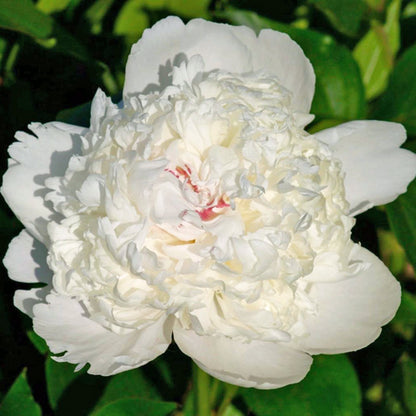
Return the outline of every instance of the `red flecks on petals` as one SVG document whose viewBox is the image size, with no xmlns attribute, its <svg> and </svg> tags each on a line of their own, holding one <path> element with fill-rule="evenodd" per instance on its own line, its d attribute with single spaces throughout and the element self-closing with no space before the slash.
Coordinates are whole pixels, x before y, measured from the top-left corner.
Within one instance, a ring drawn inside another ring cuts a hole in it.
<svg viewBox="0 0 416 416">
<path fill-rule="evenodd" d="M 172 174 L 178 179 L 182 179 L 184 183 L 185 183 L 190 186 L 193 191 L 197 193 L 199 192 L 199 187 L 193 183 L 190 175 L 191 175 L 192 171 L 189 165 L 185 164 L 185 169 L 179 166 L 176 166 L 175 170 L 167 169 L 164 170 Z"/>
<path fill-rule="evenodd" d="M 187 184 L 195 193 L 199 193 L 200 189 L 197 185 L 193 183 L 191 177 L 192 171 L 188 164 L 184 164 L 185 168 L 178 166 L 173 170 L 167 168 L 164 170 L 174 175 L 178 179 Z M 214 205 L 209 204 L 205 209 L 196 210 L 202 221 L 208 221 L 213 219 L 222 213 L 217 211 L 230 206 L 230 204 L 226 202 L 222 198 Z"/>
<path fill-rule="evenodd" d="M 231 204 L 226 203 L 222 197 L 217 204 L 198 211 L 197 212 L 200 217 L 202 221 L 208 221 L 213 219 L 222 213 L 219 212 L 215 212 L 216 209 L 220 209 L 231 206 L 229 205 Z"/>
</svg>

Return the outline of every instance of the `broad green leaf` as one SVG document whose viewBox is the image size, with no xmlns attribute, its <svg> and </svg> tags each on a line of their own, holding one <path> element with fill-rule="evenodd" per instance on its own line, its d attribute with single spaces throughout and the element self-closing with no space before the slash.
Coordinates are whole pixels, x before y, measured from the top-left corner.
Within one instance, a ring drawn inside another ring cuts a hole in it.
<svg viewBox="0 0 416 416">
<path fill-rule="evenodd" d="M 39 0 L 36 5 L 37 8 L 44 13 L 49 14 L 55 13 L 64 10 L 68 6 L 71 1 L 72 0 Z"/>
<path fill-rule="evenodd" d="M 54 20 L 37 9 L 34 5 L 31 0 L 0 0 L 0 27 L 11 30 L 23 33 L 36 38 L 46 39 L 52 35 L 54 24 Z"/>
<path fill-rule="evenodd" d="M 41 410 L 39 406 L 33 398 L 26 376 L 26 368 L 20 374 L 13 384 L 0 405 L 0 416 L 41 416 Z"/>
<path fill-rule="evenodd" d="M 38 10 L 30 0 L 0 0 L 0 27 L 23 33 L 32 37 L 42 46 L 48 49 L 53 49 L 57 52 L 73 56 L 80 60 L 89 61 L 90 59 L 88 53 L 83 45 L 74 37 L 68 32 L 56 23 L 52 17 L 45 14 Z"/>
<path fill-rule="evenodd" d="M 361 393 L 358 379 L 353 367 L 345 355 L 336 355 L 334 356 L 319 356 L 314 358 L 314 363 L 309 373 L 304 380 L 299 383 L 279 389 L 271 390 L 241 389 L 241 395 L 248 406 L 258 416 L 337 416 L 361 416 Z"/>
<path fill-rule="evenodd" d="M 403 194 L 393 202 L 387 205 L 386 206 L 387 215 L 392 229 L 398 240 L 405 250 L 408 258 L 415 269 L 416 267 L 416 179 L 409 186 L 407 192 Z"/>
<path fill-rule="evenodd" d="M 325 14 L 335 29 L 347 35 L 352 36 L 356 35 L 365 10 L 365 3 L 361 0 L 310 0 L 311 3 Z"/>
<path fill-rule="evenodd" d="M 117 400 L 101 408 L 97 411 L 92 413 L 91 416 L 136 416 L 140 413 L 140 416 L 164 416 L 170 414 L 177 407 L 176 403 L 170 402 L 165 402 L 145 399 L 133 398 L 126 398 L 124 399 Z"/>
<path fill-rule="evenodd" d="M 74 365 L 66 363 L 60 363 L 53 360 L 52 358 L 48 357 L 46 360 L 45 365 L 46 387 L 50 405 L 52 409 L 56 409 L 58 405 L 60 399 L 65 390 L 81 373 L 74 373 Z"/>
<path fill-rule="evenodd" d="M 402 293 L 402 297 L 400 306 L 394 318 L 391 323 L 394 331 L 402 335 L 406 339 L 410 341 L 414 336 L 416 331 L 416 296 L 404 290 Z"/>
<path fill-rule="evenodd" d="M 115 21 L 114 28 L 114 34 L 121 36 L 126 36 L 129 43 L 135 42 L 141 34 L 151 23 L 149 10 L 166 10 L 173 14 L 179 15 L 185 17 L 191 18 L 196 17 L 208 17 L 208 7 L 211 0 L 195 0 L 191 1 L 187 0 L 129 0 L 124 3 Z"/>
<path fill-rule="evenodd" d="M 393 0 L 387 9 L 386 20 L 385 24 L 383 25 L 376 21 L 372 21 L 372 26 L 368 33 L 361 39 L 354 49 L 353 54 L 360 68 L 366 93 L 366 98 L 369 100 L 374 98 L 381 94 L 385 89 L 387 85 L 389 76 L 394 66 L 394 61 L 397 53 L 400 47 L 400 24 L 399 24 L 401 0 Z"/>
<path fill-rule="evenodd" d="M 83 44 L 76 38 L 62 27 L 56 24 L 55 23 L 54 31 L 52 37 L 43 42 L 40 40 L 36 40 L 42 46 L 48 49 L 52 49 L 56 52 L 71 56 L 82 61 L 86 62 L 90 62 L 91 58 L 87 50 Z"/>
<path fill-rule="evenodd" d="M 404 124 L 407 130 L 409 135 L 416 135 L 416 43 L 404 53 L 399 60 L 391 76 L 389 84 L 387 89 L 377 104 L 373 114 L 374 118 L 394 121 L 399 122 Z"/>
<path fill-rule="evenodd" d="M 105 390 L 106 386 L 110 379 L 105 377 L 99 377 L 86 374 L 85 370 L 74 372 L 75 366 L 71 364 L 56 362 L 52 358 L 47 358 L 45 365 L 46 387 L 50 405 L 54 412 L 58 416 L 88 416 Z"/>
<path fill-rule="evenodd" d="M 310 60 L 314 68 L 316 76 L 316 89 L 311 112 L 315 114 L 320 118 L 330 118 L 344 120 L 350 120 L 364 117 L 365 110 L 364 91 L 358 67 L 349 50 L 335 41 L 331 36 L 322 34 L 311 30 L 295 28 L 260 16 L 254 13 L 232 8 L 228 8 L 223 14 L 231 23 L 248 26 L 257 32 L 264 28 L 270 28 L 285 32 L 301 46 L 306 55 Z"/>
<path fill-rule="evenodd" d="M 149 26 L 150 22 L 149 16 L 144 8 L 145 1 L 141 0 L 127 0 L 124 4 L 116 18 L 113 31 L 117 36 L 126 36 L 128 44 L 134 43 L 140 36 L 144 30 Z M 154 3 L 158 4 L 159 0 Z"/>
<path fill-rule="evenodd" d="M 145 377 L 144 372 L 140 369 L 136 369 L 112 376 L 109 381 L 101 397 L 95 407 L 96 411 L 105 406 L 120 399 L 131 398 L 138 398 L 158 400 L 162 400 L 162 399 L 156 387 Z"/>
</svg>

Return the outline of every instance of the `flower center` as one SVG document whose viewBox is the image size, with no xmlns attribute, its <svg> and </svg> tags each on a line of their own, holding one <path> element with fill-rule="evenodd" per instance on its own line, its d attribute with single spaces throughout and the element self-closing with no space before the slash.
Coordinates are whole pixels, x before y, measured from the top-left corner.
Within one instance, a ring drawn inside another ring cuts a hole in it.
<svg viewBox="0 0 416 416">
<path fill-rule="evenodd" d="M 224 213 L 225 208 L 230 207 L 230 204 L 225 201 L 226 196 L 222 196 L 218 197 L 209 187 L 199 185 L 197 180 L 193 179 L 192 171 L 189 165 L 185 164 L 183 168 L 178 166 L 173 170 L 167 168 L 164 170 L 175 176 L 178 180 L 181 186 L 185 198 L 192 203 L 196 203 L 195 211 L 199 216 L 202 221 L 209 221 Z M 189 210 L 185 210 L 180 214 L 184 218 L 189 212 Z M 188 194 L 190 190 L 192 195 Z"/>
</svg>

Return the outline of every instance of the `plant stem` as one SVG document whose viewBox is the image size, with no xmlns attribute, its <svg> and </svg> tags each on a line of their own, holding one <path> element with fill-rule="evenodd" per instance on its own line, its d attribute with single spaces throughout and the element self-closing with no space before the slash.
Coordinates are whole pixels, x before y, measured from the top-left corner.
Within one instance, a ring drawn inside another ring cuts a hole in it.
<svg viewBox="0 0 416 416">
<path fill-rule="evenodd" d="M 210 376 L 203 371 L 195 364 L 193 364 L 193 372 L 194 394 L 194 416 L 211 416 L 210 401 Z"/>
<path fill-rule="evenodd" d="M 224 384 L 224 394 L 223 399 L 219 408 L 218 409 L 217 416 L 222 416 L 225 412 L 227 408 L 236 394 L 239 388 L 238 386 L 233 385 L 225 383 Z"/>
</svg>

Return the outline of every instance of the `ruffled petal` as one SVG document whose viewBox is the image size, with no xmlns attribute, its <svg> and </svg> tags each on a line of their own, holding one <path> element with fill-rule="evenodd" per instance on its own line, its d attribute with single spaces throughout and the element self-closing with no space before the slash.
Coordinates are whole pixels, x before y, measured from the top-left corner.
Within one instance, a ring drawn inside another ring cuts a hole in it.
<svg viewBox="0 0 416 416">
<path fill-rule="evenodd" d="M 4 265 L 8 271 L 9 277 L 13 280 L 26 283 L 51 283 L 52 277 L 52 272 L 49 268 L 46 262 L 47 252 L 46 248 L 43 244 L 36 240 L 24 229 L 18 236 L 13 239 L 9 245 L 8 250 L 3 261 Z"/>
<path fill-rule="evenodd" d="M 174 330 L 174 340 L 183 352 L 192 358 L 201 369 L 215 377 L 226 382 L 245 387 L 254 387 L 260 389 L 273 389 L 297 382 L 303 379 L 309 370 L 312 360 L 309 355 L 280 343 L 253 341 L 246 343 L 225 337 L 199 336 L 194 331 L 182 329 L 178 324 Z"/>
<path fill-rule="evenodd" d="M 39 304 L 34 307 L 34 328 L 36 333 L 45 339 L 51 351 L 56 354 L 65 353 L 61 356 L 53 358 L 57 361 L 78 364 L 77 370 L 89 363 L 88 373 L 98 375 L 108 376 L 144 365 L 164 352 L 170 344 L 172 329 L 172 321 L 163 315 L 151 325 L 141 330 L 137 330 L 123 335 L 111 332 L 86 316 L 82 306 L 77 300 L 52 293 L 46 299 L 47 303 Z"/>
<path fill-rule="evenodd" d="M 80 145 L 79 135 L 85 132 L 84 128 L 57 122 L 42 125 L 38 123 L 32 123 L 29 127 L 37 137 L 21 132 L 16 133 L 16 137 L 19 141 L 12 144 L 9 148 L 10 157 L 9 168 L 3 178 L 1 192 L 6 201 L 19 219 L 31 234 L 44 243 L 48 242 L 46 226 L 49 221 L 56 221 L 59 216 L 44 199 L 46 193 L 45 180 L 53 176 L 62 176 L 67 167 L 69 158 L 79 151 Z"/>
<path fill-rule="evenodd" d="M 316 134 L 317 139 L 327 144 L 342 163 L 345 174 L 345 183 L 346 197 L 351 206 L 350 215 L 355 215 L 368 209 L 375 205 L 381 205 L 392 201 L 399 195 L 405 192 L 408 185 L 416 175 L 416 154 L 398 147 L 406 140 L 406 132 L 402 125 L 396 123 L 379 121 L 353 121 L 323 131 Z"/>
<path fill-rule="evenodd" d="M 336 265 L 331 269 L 326 265 L 322 272 L 318 265 L 308 279 L 313 281 L 309 295 L 310 299 L 319 307 L 316 315 L 307 315 L 304 322 L 310 335 L 299 341 L 299 347 L 312 354 L 326 353 L 331 354 L 353 351 L 365 347 L 376 339 L 381 331 L 381 327 L 392 319 L 399 307 L 401 295 L 400 285 L 387 268 L 374 254 L 356 244 L 351 253 L 351 261 L 357 265 L 362 262 L 356 273 L 350 276 L 341 276 L 340 280 L 335 279 L 338 272 Z M 322 282 L 320 272 L 326 273 L 327 282 Z"/>
<path fill-rule="evenodd" d="M 178 17 L 169 17 L 162 20 L 144 32 L 142 37 L 133 47 L 127 63 L 124 91 L 125 96 L 135 93 L 163 88 L 170 84 L 170 73 L 173 66 L 194 55 L 201 55 L 205 63 L 205 70 L 219 69 L 236 73 L 241 73 L 259 70 L 264 70 L 278 77 L 283 86 L 293 93 L 294 110 L 301 112 L 308 112 L 313 98 L 315 78 L 312 66 L 300 47 L 285 34 L 267 29 L 261 31 L 258 37 L 252 30 L 246 27 L 239 27 L 209 22 L 199 19 L 192 20 L 185 25 Z"/>
</svg>

